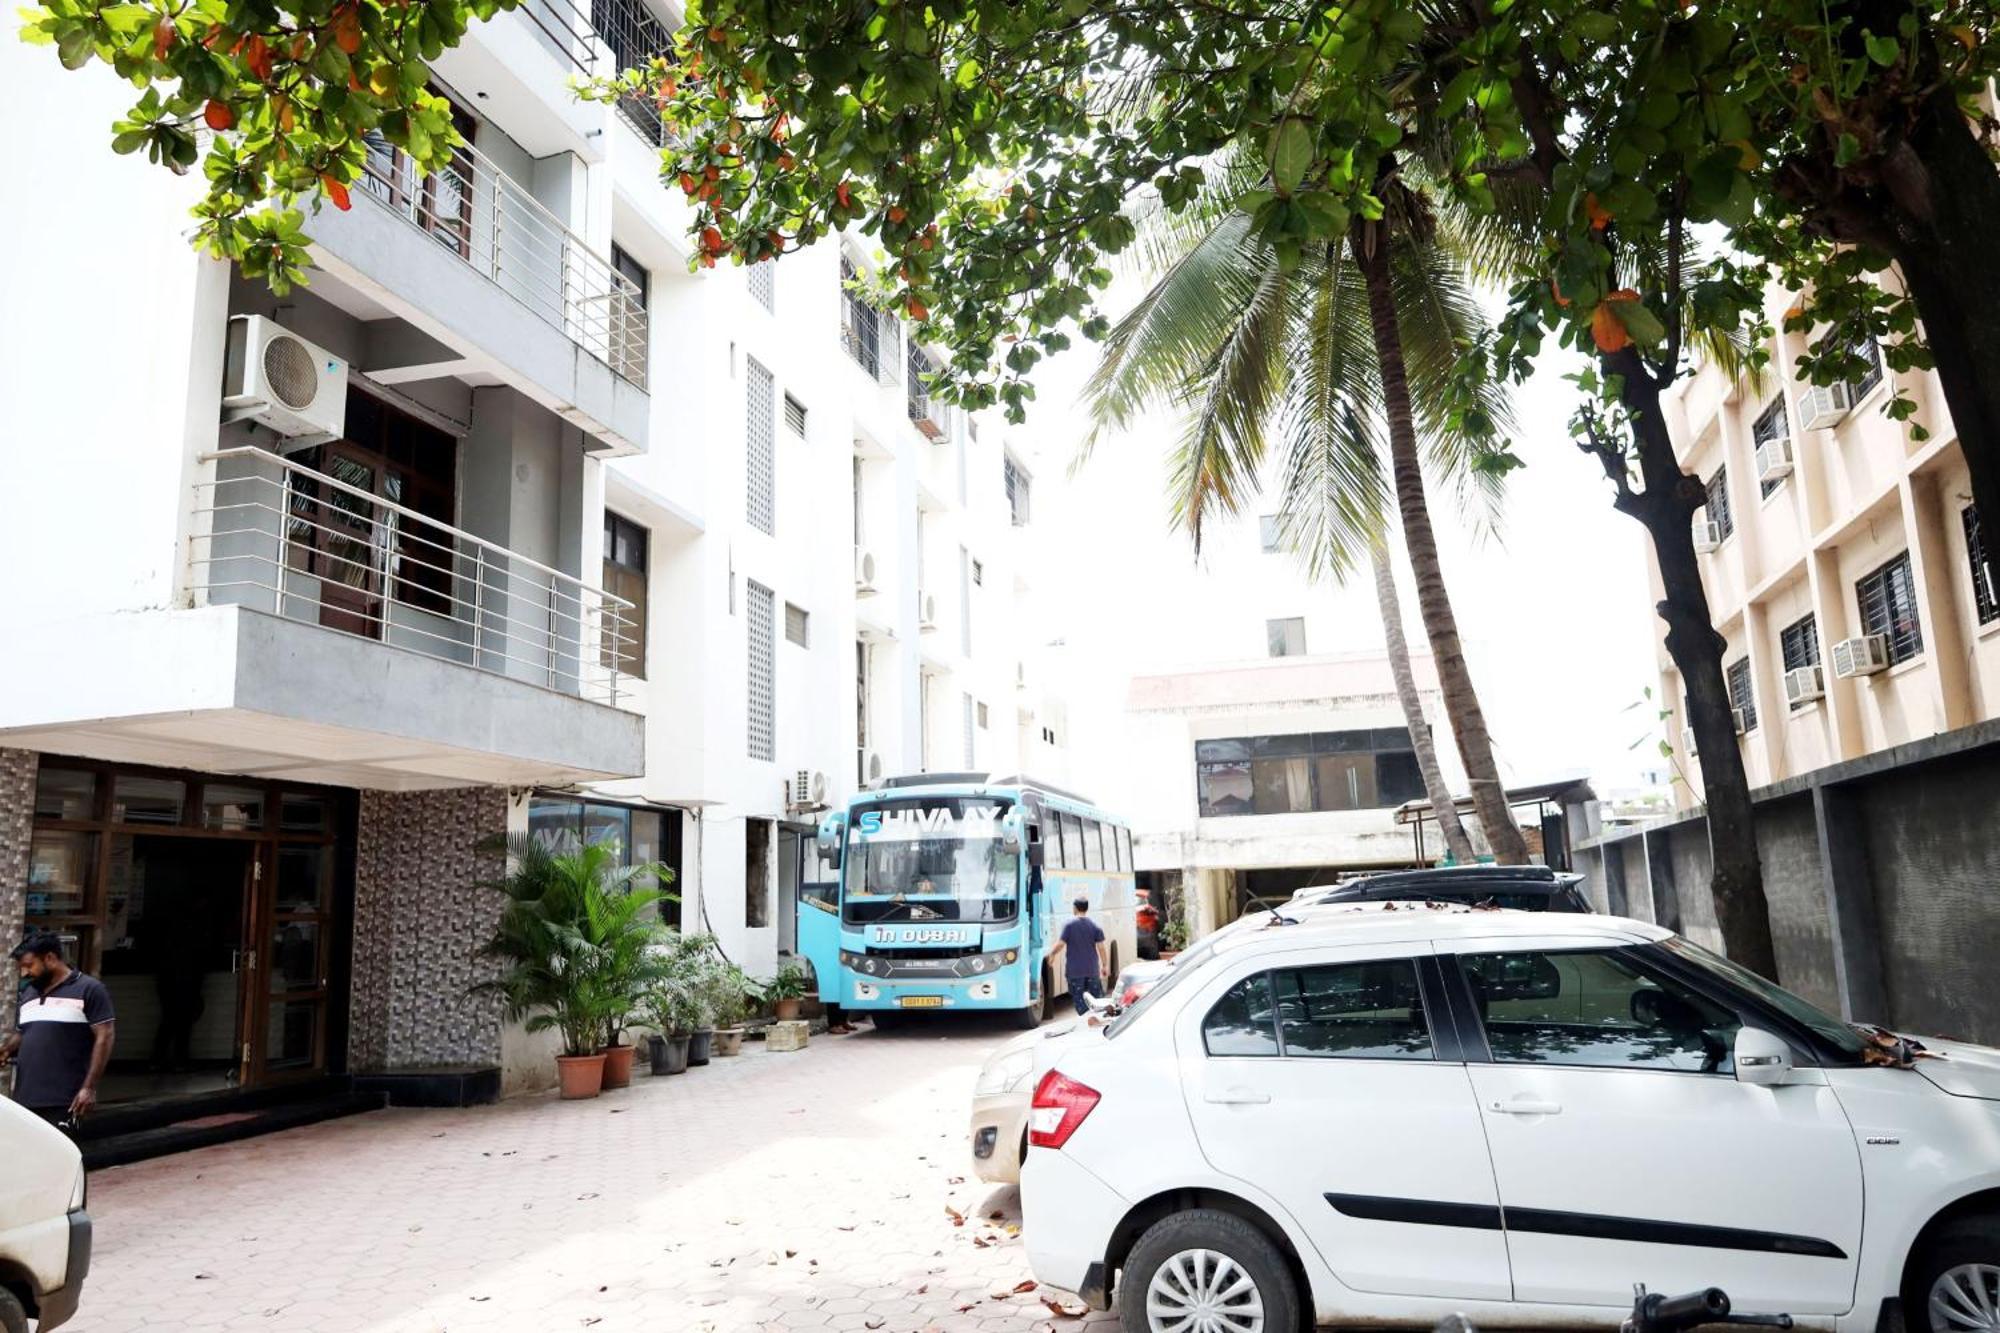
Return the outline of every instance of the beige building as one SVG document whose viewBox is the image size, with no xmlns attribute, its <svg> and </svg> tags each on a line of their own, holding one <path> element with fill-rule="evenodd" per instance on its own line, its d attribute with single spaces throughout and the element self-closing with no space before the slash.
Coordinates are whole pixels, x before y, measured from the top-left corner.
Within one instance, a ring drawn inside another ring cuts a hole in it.
<svg viewBox="0 0 2000 1333">
<path fill-rule="evenodd" d="M 1935 375 L 1889 371 L 1875 351 L 1876 370 L 1856 384 L 1815 389 L 1794 378 L 1806 335 L 1779 332 L 1762 385 L 1728 378 L 1710 363 L 1682 382 L 1667 407 L 1680 463 L 1708 487 L 1709 503 L 1695 515 L 1695 537 L 1714 623 L 1729 642 L 1723 661 L 1753 788 L 2000 714 L 2000 605 L 1958 443 Z M 1675 757 L 1686 782 L 1675 784 L 1681 805 L 1699 802 L 1700 762 L 1686 728 L 1684 687 L 1665 650 L 1662 625 L 1658 656 Z M 1899 381 L 1931 436 L 1922 441 L 1881 411 Z M 1774 292 L 1769 312 L 1775 328 L 1794 298 Z"/>
</svg>

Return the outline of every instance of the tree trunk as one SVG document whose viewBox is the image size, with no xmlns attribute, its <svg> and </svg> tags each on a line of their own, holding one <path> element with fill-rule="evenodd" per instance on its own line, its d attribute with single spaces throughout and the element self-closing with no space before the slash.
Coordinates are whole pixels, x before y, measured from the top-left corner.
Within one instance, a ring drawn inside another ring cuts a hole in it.
<svg viewBox="0 0 2000 1333">
<path fill-rule="evenodd" d="M 1420 611 L 1441 685 L 1443 700 L 1467 774 L 1474 808 L 1496 860 L 1504 864 L 1527 864 L 1530 856 L 1499 779 L 1484 718 L 1462 651 L 1428 515 L 1392 285 L 1389 229 L 1357 218 L 1350 232 L 1350 243 L 1367 291 L 1384 398 L 1395 492 L 1406 548 L 1415 577 Z"/>
<path fill-rule="evenodd" d="M 1712 865 L 1711 893 L 1725 948 L 1731 959 L 1775 980 L 1777 967 L 1759 859 L 1751 799 L 1722 664 L 1726 641 L 1714 628 L 1691 532 L 1692 517 L 1706 500 L 1704 486 L 1680 467 L 1660 409 L 1660 390 L 1642 360 L 1630 350 L 1599 358 L 1601 373 L 1623 377 L 1623 401 L 1631 417 L 1644 491 L 1635 492 L 1620 484 L 1617 507 L 1640 521 L 1651 537 L 1665 595 L 1655 609 L 1667 625 L 1666 647 L 1682 679 L 1701 772 Z"/>
<path fill-rule="evenodd" d="M 1400 605 L 1386 543 L 1376 546 L 1371 554 L 1373 573 L 1389 662 L 1397 693 L 1427 795 L 1451 859 L 1460 864 L 1472 864 L 1477 856 L 1459 818 L 1455 801 L 1444 780 L 1412 672 L 1401 617 Z"/>
<path fill-rule="evenodd" d="M 1995 245 L 1995 219 L 2000 219 L 2000 173 L 1949 94 L 1935 94 L 1911 131 L 1909 143 L 1926 170 L 1928 188 L 1907 206 L 1894 209 L 1894 252 L 1920 316 L 1941 387 L 1969 470 L 1973 497 L 1990 535 L 2000 523 L 2000 317 L 2000 245 Z"/>
</svg>

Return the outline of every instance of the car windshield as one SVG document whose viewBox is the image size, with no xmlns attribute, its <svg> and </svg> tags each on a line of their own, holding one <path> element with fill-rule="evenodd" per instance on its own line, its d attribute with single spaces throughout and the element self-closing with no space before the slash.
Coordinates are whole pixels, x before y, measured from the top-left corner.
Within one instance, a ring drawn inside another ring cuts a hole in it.
<svg viewBox="0 0 2000 1333">
<path fill-rule="evenodd" d="M 1112 1038 L 1125 1029 L 1136 1016 L 1155 1004 L 1181 981 L 1198 971 L 1216 954 L 1216 937 L 1212 936 L 1177 956 L 1158 979 L 1130 1006 L 1120 1011 L 1104 1029 L 1104 1037 Z"/>
<path fill-rule="evenodd" d="M 994 922 L 1014 920 L 1020 908 L 1019 856 L 1003 847 L 998 822 L 1007 804 L 989 799 L 933 798 L 889 803 L 856 811 L 851 822 L 843 875 L 842 916 L 848 924 L 955 921 Z"/>
<path fill-rule="evenodd" d="M 1679 958 L 1738 988 L 1749 992 L 1763 1004 L 1812 1031 L 1850 1060 L 1860 1062 L 1866 1043 L 1853 1026 L 1826 1013 L 1811 1003 L 1737 963 L 1679 936 L 1672 936 L 1660 943 Z"/>
</svg>

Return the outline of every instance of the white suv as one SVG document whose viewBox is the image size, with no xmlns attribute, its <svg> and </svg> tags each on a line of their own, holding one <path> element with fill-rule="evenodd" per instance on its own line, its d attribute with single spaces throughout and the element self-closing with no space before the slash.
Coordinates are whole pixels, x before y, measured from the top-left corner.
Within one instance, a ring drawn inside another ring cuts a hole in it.
<svg viewBox="0 0 2000 1333">
<path fill-rule="evenodd" d="M 1292 1333 L 1304 1323 L 1411 1326 L 1461 1311 L 1477 1322 L 1523 1326 L 1616 1326 L 1637 1282 L 1669 1293 L 1720 1285 L 1739 1308 L 1792 1312 L 1804 1326 L 1871 1331 L 1900 1307 L 1910 1333 L 2000 1331 L 2000 1052 L 1939 1044 L 1913 1062 L 1907 1044 L 1868 1035 L 1700 947 L 1650 925 L 1608 917 L 1371 905 L 1233 932 L 1193 967 L 1180 966 L 1100 1035 L 1044 1045 L 1023 1172 L 1024 1236 L 1035 1276 L 1104 1308 L 1117 1299 L 1125 1329 L 1170 1333 Z"/>
</svg>

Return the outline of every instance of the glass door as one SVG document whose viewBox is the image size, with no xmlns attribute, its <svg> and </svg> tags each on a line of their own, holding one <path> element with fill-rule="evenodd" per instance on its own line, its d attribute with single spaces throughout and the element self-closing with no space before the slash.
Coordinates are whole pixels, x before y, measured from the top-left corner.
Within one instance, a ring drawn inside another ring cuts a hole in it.
<svg viewBox="0 0 2000 1333">
<path fill-rule="evenodd" d="M 255 993 L 246 1048 L 252 1080 L 259 1083 L 317 1074 L 325 1069 L 332 919 L 333 847 L 325 842 L 280 842 L 268 847 L 259 868 L 257 902 L 258 937 L 263 943 L 260 965 L 253 974 Z"/>
</svg>

